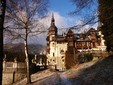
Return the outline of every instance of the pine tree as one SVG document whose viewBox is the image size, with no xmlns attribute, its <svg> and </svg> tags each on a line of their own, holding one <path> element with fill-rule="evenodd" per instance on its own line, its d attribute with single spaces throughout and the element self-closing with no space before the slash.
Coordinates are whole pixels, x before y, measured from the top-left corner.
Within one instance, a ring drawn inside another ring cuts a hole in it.
<svg viewBox="0 0 113 85">
<path fill-rule="evenodd" d="M 105 42 L 107 46 L 107 50 L 109 51 L 113 49 L 113 1 L 111 0 L 99 0 L 99 19 L 102 24 L 102 25 L 101 29 L 104 35 L 104 38 L 106 42 Z"/>
<path fill-rule="evenodd" d="M 93 10 L 95 6 L 98 6 L 97 9 L 98 7 L 97 11 L 99 11 L 98 18 L 102 24 L 101 30 L 104 36 L 106 47 L 107 45 L 107 49 L 108 51 L 112 50 L 113 52 L 113 0 L 71 0 L 74 4 L 76 8 L 75 9 L 74 13 L 81 12 L 84 10 L 90 10 L 91 9 L 91 5 L 93 5 L 92 10 Z M 94 5 L 95 4 L 96 1 L 98 4 L 98 5 Z M 90 22 L 86 22 L 87 24 L 91 23 L 91 20 Z M 87 14 L 87 16 L 92 14 L 89 14 L 91 13 Z M 94 17 L 93 20 L 95 20 Z M 86 8 L 88 9 L 85 9 Z"/>
</svg>

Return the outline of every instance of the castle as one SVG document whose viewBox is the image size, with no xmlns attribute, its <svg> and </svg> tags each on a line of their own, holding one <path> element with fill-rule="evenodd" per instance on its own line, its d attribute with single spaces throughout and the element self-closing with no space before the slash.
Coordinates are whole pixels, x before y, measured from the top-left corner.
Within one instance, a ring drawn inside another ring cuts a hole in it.
<svg viewBox="0 0 113 85">
<path fill-rule="evenodd" d="M 106 47 L 104 43 L 106 41 L 103 38 L 103 36 L 100 30 L 96 30 L 93 28 L 89 29 L 86 33 L 78 33 L 80 34 L 74 33 L 70 28 L 66 34 L 60 35 L 58 33 L 58 29 L 55 25 L 55 20 L 53 15 L 52 14 L 51 24 L 49 28 L 49 30 L 47 36 L 47 65 L 51 68 L 61 70 L 61 71 L 66 69 L 65 66 L 66 62 L 65 64 L 65 55 L 66 51 L 71 50 L 69 51 L 72 51 L 76 49 L 78 51 L 76 52 L 87 51 L 92 51 L 90 50 L 100 51 L 98 50 L 105 51 L 106 49 Z M 73 47 L 70 49 L 69 48 L 69 47 Z"/>
</svg>

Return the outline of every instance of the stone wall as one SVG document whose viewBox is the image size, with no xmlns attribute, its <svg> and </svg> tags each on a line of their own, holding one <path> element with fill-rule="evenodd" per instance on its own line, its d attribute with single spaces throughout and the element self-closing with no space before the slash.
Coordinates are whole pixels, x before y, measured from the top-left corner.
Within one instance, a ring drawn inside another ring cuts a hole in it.
<svg viewBox="0 0 113 85">
<path fill-rule="evenodd" d="M 26 77 L 26 73 L 21 73 L 15 72 L 17 73 L 10 72 L 8 73 L 3 73 L 3 77 L 2 75 L 3 79 L 2 82 L 4 83 L 1 85 L 12 85 L 13 83 L 18 81 Z M 14 78 L 13 79 L 13 77 L 14 77 Z"/>
<path fill-rule="evenodd" d="M 26 77 L 26 63 L 20 62 L 15 61 L 17 62 L 8 62 L 4 61 L 3 64 L 3 77 L 2 75 L 3 78 L 2 83 L 3 81 L 3 85 L 11 85 L 11 84 L 20 80 Z"/>
</svg>

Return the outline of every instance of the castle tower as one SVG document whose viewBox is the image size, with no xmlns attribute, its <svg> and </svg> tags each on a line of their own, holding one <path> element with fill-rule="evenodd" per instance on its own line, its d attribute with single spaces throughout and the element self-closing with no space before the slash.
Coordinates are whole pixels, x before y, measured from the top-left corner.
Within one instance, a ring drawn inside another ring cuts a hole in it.
<svg viewBox="0 0 113 85">
<path fill-rule="evenodd" d="M 47 40 L 47 52 L 50 53 L 50 43 L 53 42 L 53 44 L 55 40 L 57 35 L 57 27 L 55 25 L 54 13 L 53 15 L 52 13 L 51 24 L 49 28 L 49 29 L 46 40 Z"/>
<path fill-rule="evenodd" d="M 47 45 L 48 47 L 51 41 L 55 41 L 55 39 L 57 35 L 57 27 L 55 25 L 54 13 L 53 15 L 52 13 L 51 24 L 49 28 L 49 29 L 46 40 L 47 40 Z"/>
<path fill-rule="evenodd" d="M 57 33 L 57 27 L 55 25 L 54 13 L 53 15 L 52 13 L 51 24 L 49 28 L 48 36 L 55 35 L 56 37 Z"/>
<path fill-rule="evenodd" d="M 101 50 L 104 51 L 106 51 L 106 47 L 105 43 L 104 36 L 102 33 L 101 29 L 102 25 L 102 24 L 99 20 L 98 25 L 98 27 L 97 28 L 99 37 L 100 43 L 98 44 L 101 44 L 97 47 Z"/>
<path fill-rule="evenodd" d="M 67 34 L 68 46 L 69 47 L 75 47 L 75 40 L 74 33 L 70 28 Z"/>
<path fill-rule="evenodd" d="M 55 69 L 56 60 L 55 55 L 56 47 L 56 43 L 57 31 L 57 27 L 55 25 L 54 13 L 53 15 L 52 13 L 51 24 L 49 28 L 49 30 L 47 36 L 47 54 L 48 60 L 47 58 L 47 63 L 49 66 L 53 66 Z"/>
<path fill-rule="evenodd" d="M 69 30 L 66 37 L 67 39 L 68 44 L 67 45 L 67 49 L 65 59 L 65 65 L 66 69 L 69 69 L 77 63 L 77 57 L 75 55 L 77 51 L 76 47 L 75 46 L 75 40 L 74 33 L 70 28 Z"/>
</svg>

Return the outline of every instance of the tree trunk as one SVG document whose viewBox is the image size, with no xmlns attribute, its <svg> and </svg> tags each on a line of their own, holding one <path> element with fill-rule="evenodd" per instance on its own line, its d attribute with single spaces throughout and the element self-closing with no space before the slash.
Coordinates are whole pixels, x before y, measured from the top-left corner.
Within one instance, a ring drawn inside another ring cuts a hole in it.
<svg viewBox="0 0 113 85">
<path fill-rule="evenodd" d="M 30 71 L 29 68 L 30 70 L 29 66 L 30 68 L 29 63 L 29 58 L 28 51 L 27 38 L 28 34 L 27 33 L 27 27 L 25 30 L 25 37 L 24 44 L 25 48 L 24 46 L 25 50 L 26 61 L 27 69 L 27 83 L 31 83 L 30 75 Z"/>
<path fill-rule="evenodd" d="M 0 3 L 0 85 L 2 85 L 2 77 L 3 63 L 3 32 L 4 26 L 3 28 L 4 20 L 5 13 L 6 5 L 6 0 L 1 0 Z"/>
</svg>

